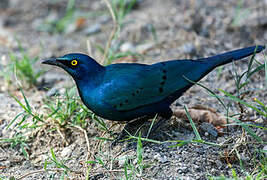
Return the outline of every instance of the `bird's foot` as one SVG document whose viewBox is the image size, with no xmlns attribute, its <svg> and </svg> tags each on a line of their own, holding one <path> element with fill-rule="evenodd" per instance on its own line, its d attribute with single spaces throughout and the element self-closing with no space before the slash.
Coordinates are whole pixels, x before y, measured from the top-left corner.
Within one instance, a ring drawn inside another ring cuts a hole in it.
<svg viewBox="0 0 267 180">
<path fill-rule="evenodd" d="M 122 130 L 111 144 L 110 147 L 112 148 L 118 144 L 119 143 L 121 143 L 125 141 L 131 141 L 131 137 L 136 135 L 142 127 L 146 122 L 145 122 L 142 120 L 137 120 L 133 122 L 131 122 L 125 125 L 124 129 Z"/>
<path fill-rule="evenodd" d="M 122 151 L 127 151 L 131 149 L 136 149 L 137 145 L 137 142 L 139 134 L 140 134 L 142 138 L 146 138 L 147 139 L 151 138 L 153 133 L 168 119 L 162 118 L 160 118 L 155 124 L 152 120 L 152 122 L 145 121 L 130 123 L 128 123 L 117 137 L 111 144 L 110 147 L 112 148 L 119 144 L 117 143 L 127 142 L 127 147 Z M 146 141 L 142 141 L 143 145 L 144 145 L 148 142 Z"/>
</svg>

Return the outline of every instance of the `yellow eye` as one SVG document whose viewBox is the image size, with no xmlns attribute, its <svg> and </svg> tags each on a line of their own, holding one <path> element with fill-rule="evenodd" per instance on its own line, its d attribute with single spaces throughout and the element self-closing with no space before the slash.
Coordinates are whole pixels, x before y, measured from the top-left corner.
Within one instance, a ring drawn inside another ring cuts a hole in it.
<svg viewBox="0 0 267 180">
<path fill-rule="evenodd" d="M 74 66 L 76 66 L 78 63 L 78 61 L 74 59 L 74 60 L 71 61 L 71 65 Z"/>
</svg>

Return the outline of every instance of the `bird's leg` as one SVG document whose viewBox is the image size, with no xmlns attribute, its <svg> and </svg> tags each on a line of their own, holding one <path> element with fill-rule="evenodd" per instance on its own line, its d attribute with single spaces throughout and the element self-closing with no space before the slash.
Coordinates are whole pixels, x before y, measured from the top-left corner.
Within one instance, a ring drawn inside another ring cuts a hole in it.
<svg viewBox="0 0 267 180">
<path fill-rule="evenodd" d="M 146 130 L 146 136 L 144 137 L 149 138 L 151 138 L 153 133 L 154 132 L 164 123 L 170 119 L 173 113 L 171 109 L 169 108 L 167 109 L 166 110 L 159 113 L 158 112 L 159 120 L 153 125 L 152 125 L 151 129 L 149 128 L 151 130 Z M 125 148 L 121 151 L 125 152 L 123 151 L 128 151 L 130 149 L 135 149 L 137 147 L 137 143 L 136 141 L 132 143 L 128 143 L 126 148 Z M 142 125 L 146 123 L 147 122 L 149 121 L 142 121 Z M 144 141 L 143 144 L 144 145 L 146 145 L 148 141 Z M 141 126 L 136 126 L 139 127 Z M 144 136 L 144 133 L 143 134 Z"/>
<path fill-rule="evenodd" d="M 122 131 L 114 141 L 112 142 L 111 147 L 114 147 L 117 143 L 125 138 L 128 134 L 132 134 L 133 135 L 137 133 L 140 129 L 140 127 L 146 123 L 149 119 L 153 117 L 154 116 L 146 116 L 139 118 L 136 120 L 125 125 L 124 129 Z M 173 113 L 171 109 L 170 108 L 166 109 L 166 110 L 159 113 L 158 112 L 159 118 L 159 120 L 153 125 L 148 134 L 148 131 L 146 131 L 147 136 L 145 137 L 147 138 L 151 137 L 151 134 L 157 130 L 162 124 L 170 119 Z M 127 149 L 129 149 L 128 147 Z"/>
<path fill-rule="evenodd" d="M 158 114 L 159 116 L 159 120 L 155 123 L 157 124 L 153 125 L 148 135 L 147 134 L 147 138 L 151 137 L 151 134 L 157 130 L 163 123 L 169 120 L 170 120 L 171 117 L 173 113 L 171 109 L 169 107 L 167 110 L 162 112 Z"/>
<path fill-rule="evenodd" d="M 116 144 L 122 140 L 129 134 L 135 134 L 142 125 L 146 122 L 147 122 L 150 117 L 151 116 L 145 116 L 141 117 L 133 121 L 126 124 L 124 128 L 112 143 L 111 146 L 112 147 L 116 145 Z"/>
</svg>

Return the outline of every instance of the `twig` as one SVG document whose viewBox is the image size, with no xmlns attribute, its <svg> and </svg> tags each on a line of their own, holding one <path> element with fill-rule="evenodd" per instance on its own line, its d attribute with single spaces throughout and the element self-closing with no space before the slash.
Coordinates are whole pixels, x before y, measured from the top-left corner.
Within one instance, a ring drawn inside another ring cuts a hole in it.
<svg viewBox="0 0 267 180">
<path fill-rule="evenodd" d="M 241 121 L 243 121 L 244 113 L 244 106 L 239 102 L 238 101 L 238 106 L 240 110 L 240 114 L 239 119 Z M 244 95 L 241 95 L 241 97 L 239 97 L 242 101 L 244 99 L 246 94 L 242 94 Z"/>
<path fill-rule="evenodd" d="M 110 172 L 124 172 L 124 170 L 114 169 L 112 170 L 104 170 L 96 171 L 92 171 L 93 173 L 97 173 Z"/>
<path fill-rule="evenodd" d="M 102 137 L 106 134 L 108 133 L 106 132 L 110 132 L 110 130 L 116 125 L 120 123 L 114 123 L 114 125 L 113 123 L 109 129 L 108 127 L 108 131 L 105 131 L 99 136 Z M 98 140 L 95 145 L 95 147 L 92 153 L 90 154 L 95 154 L 95 151 L 98 149 L 100 144 L 100 140 Z"/>
<path fill-rule="evenodd" d="M 111 45 L 111 42 L 115 35 L 117 31 L 118 27 L 118 23 L 117 23 L 115 15 L 111 5 L 109 1 L 108 0 L 104 0 L 104 1 L 106 4 L 109 10 L 112 17 L 114 26 L 112 32 L 109 37 L 108 42 L 105 49 L 101 64 L 105 63 L 107 57 L 107 53 Z"/>
<path fill-rule="evenodd" d="M 43 169 L 42 170 L 38 170 L 30 172 L 21 176 L 17 178 L 19 180 L 25 178 L 30 175 L 40 173 L 51 171 L 57 172 L 61 172 L 65 170 L 61 169 L 45 169 L 47 170 Z M 70 171 L 76 173 L 77 174 L 81 174 L 84 172 L 76 171 Z"/>
<path fill-rule="evenodd" d="M 59 132 L 60 137 L 62 138 L 65 143 L 66 141 L 66 146 L 67 144 L 68 146 L 69 142 L 60 130 L 59 128 L 61 128 L 57 126 L 57 129 L 56 127 L 58 134 Z"/>
<path fill-rule="evenodd" d="M 87 43 L 87 49 L 89 56 L 93 56 L 92 52 L 91 41 L 90 43 L 90 39 L 88 36 Z"/>
<path fill-rule="evenodd" d="M 117 172 L 124 172 L 124 170 L 116 169 L 112 170 L 108 170 L 104 169 L 105 170 L 102 169 L 100 170 L 90 172 L 95 174 L 104 173 L 111 173 L 111 174 L 113 177 L 113 179 L 116 179 L 114 174 L 112 173 Z"/>
<path fill-rule="evenodd" d="M 108 0 L 104 0 L 109 10 L 112 17 L 114 23 L 116 23 L 116 18 L 114 12 L 110 3 Z"/>
<path fill-rule="evenodd" d="M 89 140 L 86 130 L 85 130 L 79 126 L 73 126 L 75 127 L 84 133 L 84 134 L 86 141 L 87 147 L 87 151 L 88 151 L 86 160 L 88 161 L 89 157 L 91 157 L 91 151 L 90 147 Z"/>
</svg>

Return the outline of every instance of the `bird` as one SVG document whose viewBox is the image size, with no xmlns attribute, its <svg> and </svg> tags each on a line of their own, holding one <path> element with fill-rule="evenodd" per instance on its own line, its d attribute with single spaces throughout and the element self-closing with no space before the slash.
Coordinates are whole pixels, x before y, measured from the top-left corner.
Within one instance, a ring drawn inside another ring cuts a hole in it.
<svg viewBox="0 0 267 180">
<path fill-rule="evenodd" d="M 91 57 L 85 54 L 77 53 L 71 53 L 60 57 L 50 58 L 42 61 L 43 64 L 53 65 L 64 69 L 67 73 L 71 75 L 75 82 L 81 99 L 85 106 L 97 115 L 105 119 L 116 121 L 124 121 L 128 122 L 129 126 L 134 126 L 138 123 L 131 123 L 134 119 L 140 119 L 135 122 L 142 123 L 147 119 L 157 115 L 163 119 L 170 119 L 173 113 L 170 107 L 172 103 L 178 99 L 188 89 L 214 69 L 219 66 L 239 60 L 264 50 L 266 46 L 253 46 L 231 51 L 205 58 L 201 58 L 196 60 L 187 59 L 179 60 L 171 60 L 159 62 L 153 64 L 127 63 L 120 63 L 103 66 Z"/>
</svg>

